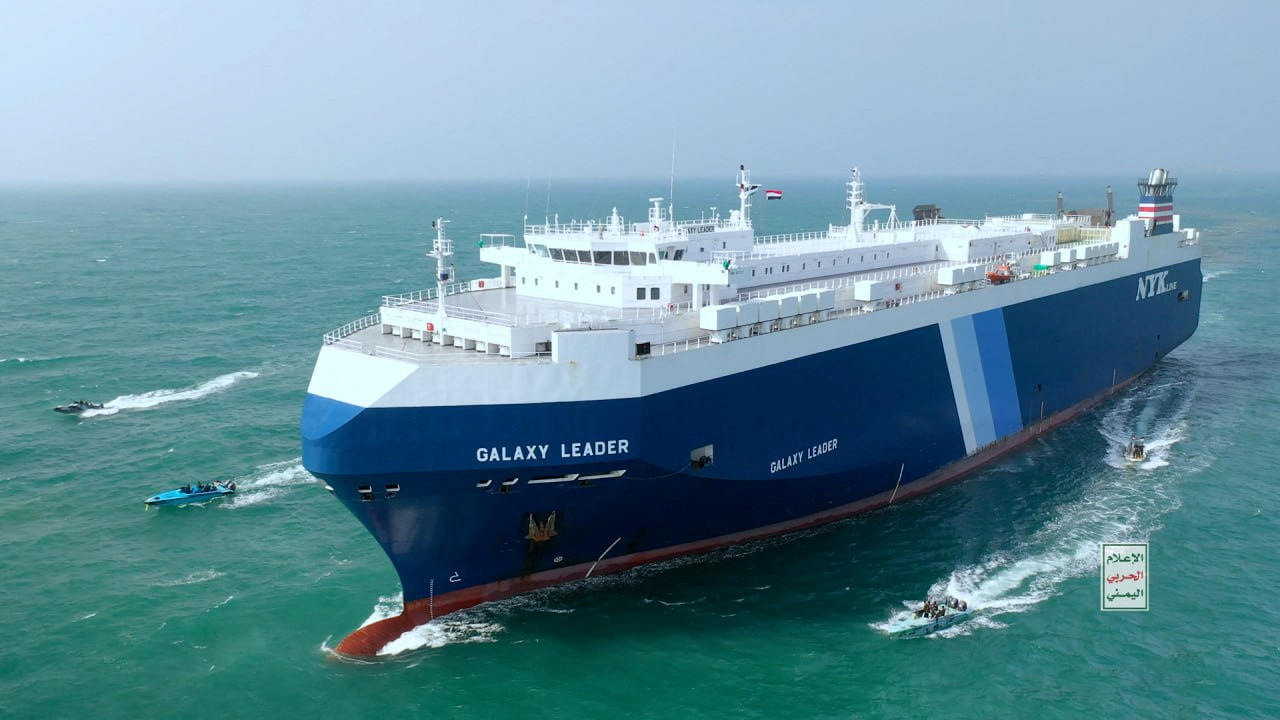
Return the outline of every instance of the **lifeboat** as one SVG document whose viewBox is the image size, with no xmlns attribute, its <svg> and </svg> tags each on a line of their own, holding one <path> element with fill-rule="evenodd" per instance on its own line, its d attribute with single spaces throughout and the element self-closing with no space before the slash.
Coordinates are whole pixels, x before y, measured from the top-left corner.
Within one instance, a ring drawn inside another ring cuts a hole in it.
<svg viewBox="0 0 1280 720">
<path fill-rule="evenodd" d="M 993 284 L 1001 284 L 1006 283 L 1013 279 L 1013 274 L 1009 265 L 1005 264 L 1001 264 L 993 271 L 986 273 L 987 279 Z"/>
</svg>

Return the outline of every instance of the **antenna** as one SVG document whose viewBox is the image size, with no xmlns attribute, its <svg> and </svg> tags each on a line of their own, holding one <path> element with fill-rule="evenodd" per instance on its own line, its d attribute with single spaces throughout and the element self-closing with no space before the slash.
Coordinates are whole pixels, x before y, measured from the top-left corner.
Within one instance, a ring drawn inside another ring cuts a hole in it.
<svg viewBox="0 0 1280 720">
<path fill-rule="evenodd" d="M 674 183 L 676 157 L 676 140 L 673 135 L 671 159 L 671 165 L 669 189 L 669 219 L 674 227 L 675 216 Z"/>
<path fill-rule="evenodd" d="M 527 174 L 526 179 L 526 192 L 524 214 L 524 218 L 525 224 L 527 224 L 529 205 L 531 182 L 531 174 Z"/>
</svg>

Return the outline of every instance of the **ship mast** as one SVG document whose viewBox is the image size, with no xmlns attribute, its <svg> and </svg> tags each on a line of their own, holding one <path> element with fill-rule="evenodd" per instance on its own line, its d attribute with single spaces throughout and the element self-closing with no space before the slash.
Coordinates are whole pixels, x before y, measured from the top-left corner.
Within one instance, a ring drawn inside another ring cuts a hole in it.
<svg viewBox="0 0 1280 720">
<path fill-rule="evenodd" d="M 437 230 L 437 236 L 433 243 L 433 251 L 426 256 L 436 260 L 437 297 L 439 313 L 443 317 L 444 311 L 445 288 L 453 273 L 452 257 L 453 257 L 453 242 L 445 237 L 445 226 L 448 221 L 441 217 L 432 222 L 432 227 Z"/>
<path fill-rule="evenodd" d="M 762 186 L 750 183 L 750 172 L 746 170 L 744 164 L 740 164 L 737 186 L 739 190 L 740 206 L 738 215 L 739 219 L 740 227 L 750 227 L 750 218 L 749 214 L 751 205 L 749 198 Z"/>
<path fill-rule="evenodd" d="M 847 207 L 850 211 L 850 223 L 848 233 L 850 240 L 857 241 L 861 232 L 865 229 L 866 218 L 872 210 L 890 210 L 890 226 L 897 225 L 896 205 L 869 203 L 865 201 L 863 193 L 864 186 L 859 169 L 856 166 L 852 168 L 850 181 L 848 182 Z"/>
</svg>

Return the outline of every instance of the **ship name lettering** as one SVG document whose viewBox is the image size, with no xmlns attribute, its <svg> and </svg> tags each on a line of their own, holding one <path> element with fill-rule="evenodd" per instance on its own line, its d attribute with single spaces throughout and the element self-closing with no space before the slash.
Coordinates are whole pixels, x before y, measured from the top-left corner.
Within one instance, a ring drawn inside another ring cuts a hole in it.
<svg viewBox="0 0 1280 720">
<path fill-rule="evenodd" d="M 1168 292 L 1173 291 L 1177 289 L 1177 282 L 1165 282 L 1169 272 L 1168 270 L 1157 273 L 1150 274 L 1138 278 L 1137 294 L 1135 300 L 1141 300 Z"/>
<path fill-rule="evenodd" d="M 800 464 L 805 461 L 833 451 L 838 448 L 838 438 L 832 438 L 807 448 L 770 462 L 770 473 L 774 474 Z"/>
<path fill-rule="evenodd" d="M 525 445 L 490 447 L 480 447 L 476 449 L 476 458 L 478 462 L 500 462 L 530 460 L 545 460 L 550 446 L 542 443 L 542 445 Z"/>
<path fill-rule="evenodd" d="M 625 454 L 629 452 L 629 439 L 616 439 L 615 440 L 566 443 L 560 443 L 560 452 L 562 458 Z"/>
</svg>

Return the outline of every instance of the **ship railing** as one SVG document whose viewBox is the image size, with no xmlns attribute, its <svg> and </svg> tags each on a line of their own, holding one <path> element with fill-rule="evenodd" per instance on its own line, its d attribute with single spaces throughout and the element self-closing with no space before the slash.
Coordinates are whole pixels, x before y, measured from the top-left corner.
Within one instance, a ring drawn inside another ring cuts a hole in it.
<svg viewBox="0 0 1280 720">
<path fill-rule="evenodd" d="M 561 327 L 575 327 L 605 325 L 633 325 L 659 323 L 668 317 L 685 313 L 691 310 L 692 302 L 687 301 L 679 304 L 669 304 L 658 307 L 581 310 L 571 310 L 551 308 L 525 314 L 510 314 L 456 306 L 445 303 L 445 316 L 507 327 L 524 327 L 536 325 L 557 325 Z M 404 303 L 401 308 L 430 315 L 438 314 L 438 300 Z"/>
<path fill-rule="evenodd" d="M 829 231 L 817 231 L 809 232 L 771 235 L 756 237 L 753 242 L 756 244 L 774 244 L 813 240 L 824 239 L 828 239 L 830 235 Z"/>
<path fill-rule="evenodd" d="M 774 288 L 771 288 L 738 294 L 734 299 L 741 301 L 776 296 L 817 289 L 838 289 L 852 287 L 859 281 L 873 281 L 894 280 L 933 273 L 942 268 L 950 266 L 995 262 L 998 258 L 992 257 L 965 261 L 942 261 L 872 272 L 837 278 L 821 279 Z"/>
<path fill-rule="evenodd" d="M 628 226 L 624 221 L 615 226 L 606 221 L 583 221 L 573 220 L 568 222 L 557 222 L 538 224 L 524 224 L 524 232 L 525 236 L 542 236 L 566 234 L 597 234 L 602 232 L 608 235 L 615 235 L 628 234 Z"/>
<path fill-rule="evenodd" d="M 524 244 L 517 240 L 516 236 L 511 234 L 483 233 L 480 236 L 481 247 L 522 247 Z"/>
<path fill-rule="evenodd" d="M 439 296 L 437 288 L 430 288 L 408 293 L 393 295 L 384 295 L 382 299 L 384 307 L 397 307 L 411 303 L 432 300 Z M 445 295 L 451 295 L 471 291 L 471 281 L 465 281 L 445 285 Z"/>
<path fill-rule="evenodd" d="M 687 313 L 692 309 L 692 302 L 686 302 L 658 307 L 588 310 L 546 310 L 541 313 L 523 317 L 521 324 L 556 324 L 563 328 L 582 327 L 618 326 L 656 324 L 663 322 L 666 318 Z"/>
<path fill-rule="evenodd" d="M 1059 218 L 1057 214 L 1037 213 L 1024 213 L 1013 215 L 996 215 L 986 216 L 985 223 L 1014 224 L 1032 222 L 1040 223 L 1057 221 Z"/>
<path fill-rule="evenodd" d="M 711 337 L 709 334 L 693 338 L 668 342 L 652 347 L 649 355 L 656 356 L 667 355 L 711 345 Z"/>
<path fill-rule="evenodd" d="M 1112 228 L 1078 227 L 1074 228 L 1061 228 L 1056 239 L 1058 245 L 1105 242 L 1111 239 Z"/>
<path fill-rule="evenodd" d="M 479 309 L 452 306 L 446 303 L 445 308 L 445 316 L 462 319 L 482 322 L 490 324 L 508 327 L 515 327 L 520 324 L 518 316 Z M 427 312 L 435 312 L 436 308 L 433 304 Z"/>
<path fill-rule="evenodd" d="M 324 335 L 324 345 L 337 344 L 350 345 L 352 341 L 345 341 L 344 339 L 357 332 L 366 328 L 379 324 L 381 321 L 380 313 L 373 314 L 349 323 Z M 360 343 L 354 343 L 358 346 Z"/>
</svg>

